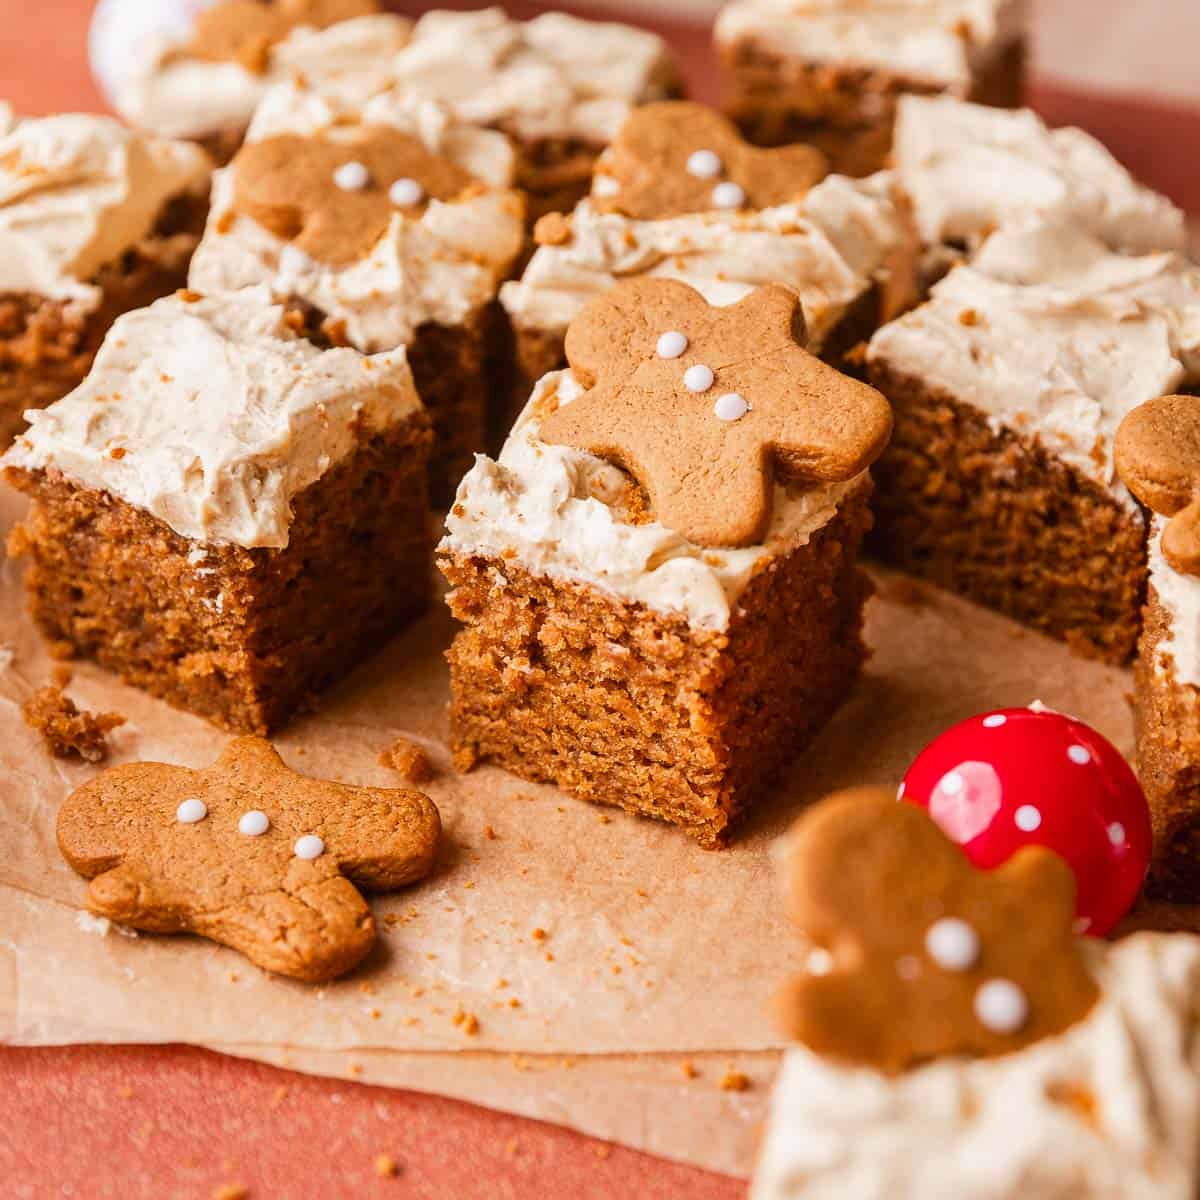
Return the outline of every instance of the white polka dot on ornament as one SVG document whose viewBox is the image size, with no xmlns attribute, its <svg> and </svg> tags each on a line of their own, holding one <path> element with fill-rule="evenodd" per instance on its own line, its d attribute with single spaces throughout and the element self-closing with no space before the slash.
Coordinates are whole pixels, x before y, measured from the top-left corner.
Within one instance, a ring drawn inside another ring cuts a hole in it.
<svg viewBox="0 0 1200 1200">
<path fill-rule="evenodd" d="M 268 816 L 260 810 L 249 810 L 241 815 L 238 824 L 238 829 L 241 834 L 248 836 L 260 836 L 269 830 L 270 824 Z"/>
<path fill-rule="evenodd" d="M 725 393 L 717 399 L 714 405 L 714 413 L 718 419 L 728 422 L 739 420 L 749 412 L 750 406 L 739 393 Z"/>
<path fill-rule="evenodd" d="M 294 852 L 297 857 L 306 860 L 312 860 L 317 858 L 325 852 L 325 845 L 322 839 L 316 835 L 309 834 L 299 837 L 294 845 Z"/>
<path fill-rule="evenodd" d="M 1067 748 L 1067 757 L 1074 763 L 1078 765 L 1086 765 L 1091 762 L 1091 754 L 1083 745 L 1073 744 Z"/>
<path fill-rule="evenodd" d="M 745 205 L 747 197 L 742 187 L 732 181 L 725 181 L 715 186 L 712 193 L 712 202 L 715 207 L 723 209 L 738 209 Z"/>
<path fill-rule="evenodd" d="M 1042 825 L 1042 813 L 1032 805 L 1020 805 L 1014 813 L 1014 822 L 1019 830 L 1026 832 L 1034 832 Z"/>
<path fill-rule="evenodd" d="M 366 188 L 371 180 L 367 167 L 362 162 L 352 161 L 341 165 L 333 173 L 334 182 L 339 189 L 346 191 L 360 191 Z"/>
<path fill-rule="evenodd" d="M 956 772 L 952 771 L 944 775 L 939 784 L 939 788 L 945 795 L 954 796 L 959 794 L 963 791 L 965 784 L 963 778 Z"/>
<path fill-rule="evenodd" d="M 989 729 L 1002 727 L 1007 723 L 1007 717 L 1003 714 L 991 714 L 983 719 L 982 723 L 984 727 Z"/>
<path fill-rule="evenodd" d="M 189 824 L 197 823 L 205 818 L 208 812 L 206 804 L 200 798 L 189 798 L 179 804 L 176 811 L 176 818 L 180 823 Z"/>
<path fill-rule="evenodd" d="M 992 1032 L 1003 1034 L 1016 1033 L 1026 1022 L 1029 1015 L 1029 1003 L 1024 991 L 1010 980 L 994 979 L 986 982 L 975 992 L 974 1003 L 975 1015 L 982 1025 Z"/>
<path fill-rule="evenodd" d="M 657 340 L 656 349 L 657 354 L 660 358 L 669 359 L 679 358 L 686 350 L 688 345 L 688 338 L 680 331 L 669 331 L 662 334 Z"/>
<path fill-rule="evenodd" d="M 407 177 L 396 180 L 389 189 L 389 198 L 392 204 L 401 207 L 408 207 L 420 204 L 425 196 L 425 190 L 417 180 Z"/>
<path fill-rule="evenodd" d="M 693 393 L 703 393 L 713 386 L 715 377 L 713 372 L 708 366 L 701 364 L 695 364 L 685 371 L 683 379 L 685 387 Z"/>
<path fill-rule="evenodd" d="M 690 154 L 687 160 L 686 169 L 694 177 L 706 179 L 714 178 L 722 172 L 723 168 L 722 160 L 714 151 L 707 149 L 700 149 Z"/>
<path fill-rule="evenodd" d="M 928 929 L 925 939 L 925 947 L 931 958 L 940 966 L 947 970 L 965 971 L 973 967 L 978 960 L 980 952 L 980 939 L 974 928 L 959 918 L 947 917 L 935 921 Z"/>
<path fill-rule="evenodd" d="M 1109 824 L 1107 831 L 1110 842 L 1115 846 L 1123 846 L 1126 841 L 1126 831 L 1124 825 L 1119 822 L 1113 822 Z"/>
</svg>

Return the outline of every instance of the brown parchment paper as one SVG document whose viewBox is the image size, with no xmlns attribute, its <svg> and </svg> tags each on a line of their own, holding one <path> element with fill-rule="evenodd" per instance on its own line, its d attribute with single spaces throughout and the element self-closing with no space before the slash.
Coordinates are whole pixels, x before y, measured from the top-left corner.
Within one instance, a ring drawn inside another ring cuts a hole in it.
<svg viewBox="0 0 1200 1200">
<path fill-rule="evenodd" d="M 706 853 L 674 829 L 595 808 L 487 767 L 462 778 L 450 770 L 446 745 L 447 672 L 442 657 L 453 627 L 441 606 L 331 694 L 323 707 L 276 742 L 296 769 L 353 783 L 398 784 L 376 759 L 400 732 L 424 744 L 440 771 L 427 789 L 443 813 L 447 843 L 432 879 L 375 905 L 382 937 L 373 957 L 348 979 L 317 989 L 265 976 L 232 952 L 195 939 L 126 936 L 79 915 L 84 889 L 55 851 L 52 823 L 61 800 L 96 769 L 52 760 L 19 718 L 21 699 L 48 678 L 51 665 L 21 607 L 18 562 L 0 568 L 0 858 L 0 1039 L 25 1045 L 81 1041 L 192 1042 L 320 1073 L 435 1091 L 545 1119 L 717 1170 L 746 1172 L 779 1041 L 764 1011 L 765 1000 L 799 956 L 774 898 L 768 847 L 803 805 L 831 788 L 862 782 L 895 783 L 915 752 L 946 725 L 979 710 L 1040 699 L 1093 724 L 1129 753 L 1132 744 L 1127 673 L 1072 657 L 1065 648 L 942 593 L 882 574 L 867 626 L 874 657 L 857 692 L 730 850 Z M 114 735 L 115 762 L 147 758 L 198 766 L 215 758 L 227 737 L 81 663 L 69 691 L 81 705 L 123 712 L 129 723 Z M 722 1091 L 718 1081 L 729 1068 L 746 1071 L 755 1085 L 747 1092 Z M 7 531 L 23 505 L 8 493 L 0 499 L 0 530 Z M 470 1037 L 453 1017 L 461 1011 L 478 1017 L 478 1033 Z M 698 1078 L 685 1079 L 683 1061 L 699 1065 Z"/>
</svg>

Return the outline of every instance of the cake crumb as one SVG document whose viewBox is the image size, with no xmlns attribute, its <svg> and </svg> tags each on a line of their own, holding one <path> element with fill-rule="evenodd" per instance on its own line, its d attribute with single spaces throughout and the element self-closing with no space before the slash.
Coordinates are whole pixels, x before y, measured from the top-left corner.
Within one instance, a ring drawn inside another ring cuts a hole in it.
<svg viewBox="0 0 1200 1200">
<path fill-rule="evenodd" d="M 376 1158 L 374 1164 L 375 1174 L 381 1178 L 393 1178 L 399 1175 L 400 1168 L 396 1161 L 388 1154 L 379 1154 Z"/>
<path fill-rule="evenodd" d="M 567 218 L 561 213 L 547 213 L 536 222 L 533 233 L 535 244 L 540 245 L 563 245 L 571 240 L 571 225 Z"/>
<path fill-rule="evenodd" d="M 485 837 L 489 840 L 497 840 L 498 836 L 493 826 L 489 824 L 485 826 L 483 832 Z"/>
<path fill-rule="evenodd" d="M 461 1028 L 466 1035 L 473 1036 L 479 1032 L 479 1022 L 477 1017 L 472 1013 L 467 1012 L 459 1006 L 452 1018 L 453 1024 Z"/>
<path fill-rule="evenodd" d="M 751 1079 L 742 1072 L 728 1069 L 720 1081 L 720 1088 L 725 1091 L 742 1092 L 749 1090 L 751 1086 Z"/>
<path fill-rule="evenodd" d="M 686 1079 L 694 1079 L 699 1076 L 699 1072 L 695 1066 L 690 1060 L 686 1060 L 681 1065 L 681 1069 L 683 1074 Z"/>
<path fill-rule="evenodd" d="M 542 942 L 546 940 L 548 936 L 546 930 L 540 927 L 536 927 L 532 931 L 531 935 L 534 941 L 538 942 Z"/>
<path fill-rule="evenodd" d="M 213 1200 L 247 1200 L 250 1191 L 243 1185 L 231 1183 L 227 1183 L 219 1186 L 213 1193 Z"/>
<path fill-rule="evenodd" d="M 101 763 L 109 757 L 107 733 L 125 723 L 126 717 L 115 713 L 94 714 L 78 708 L 64 693 L 61 686 L 49 684 L 29 695 L 22 707 L 22 716 L 26 725 L 40 734 L 53 755 L 59 758 L 77 757 L 91 763 Z"/>
</svg>

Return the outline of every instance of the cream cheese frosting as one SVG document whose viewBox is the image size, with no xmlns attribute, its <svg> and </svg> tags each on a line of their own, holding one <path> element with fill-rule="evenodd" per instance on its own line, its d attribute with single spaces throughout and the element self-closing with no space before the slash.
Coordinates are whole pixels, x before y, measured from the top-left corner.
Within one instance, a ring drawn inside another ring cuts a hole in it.
<svg viewBox="0 0 1200 1200">
<path fill-rule="evenodd" d="M 420 408 L 404 349 L 369 357 L 349 348 L 322 350 L 287 326 L 285 310 L 261 287 L 209 298 L 180 294 L 120 317 L 109 332 L 83 385 L 45 410 L 26 412 L 30 427 L 0 461 L 4 467 L 56 471 L 77 484 L 107 492 L 156 516 L 186 538 L 254 547 L 284 547 L 288 544 L 292 499 L 355 449 L 364 436 L 403 420 Z"/>
<path fill-rule="evenodd" d="M 1196 1194 L 1200 1123 L 1200 1045 L 1195 998 L 1200 987 L 1200 939 L 1186 934 L 1142 933 L 1114 944 L 1088 943 L 1088 959 L 1103 994 L 1088 1016 L 1063 1034 L 1004 1057 L 941 1060 L 894 1077 L 824 1061 L 803 1048 L 788 1050 L 773 1094 L 771 1114 L 751 1195 L 753 1200 L 1067 1200 L 1191 1200 Z"/>
<path fill-rule="evenodd" d="M 891 176 L 882 173 L 864 180 L 828 176 L 798 202 L 753 212 L 711 211 L 655 220 L 635 220 L 619 214 L 600 212 L 585 199 L 570 216 L 570 238 L 561 244 L 539 246 L 519 281 L 508 282 L 501 290 L 501 302 L 517 326 L 561 332 L 591 299 L 625 277 L 643 275 L 674 278 L 692 285 L 713 305 L 734 304 L 763 283 L 785 283 L 800 294 L 809 328 L 810 346 L 816 353 L 845 310 L 877 281 L 886 286 L 895 256 L 908 248 L 912 235 L 891 198 Z"/>
<path fill-rule="evenodd" d="M 612 139 L 634 105 L 666 96 L 675 78 L 667 44 L 656 35 L 622 24 L 588 21 L 559 13 L 547 13 L 525 22 L 511 20 L 500 7 L 469 12 L 431 11 L 422 16 L 413 27 L 410 43 L 392 59 L 390 73 L 395 85 L 444 102 L 464 121 L 501 128 L 524 140 L 564 137 L 600 144 Z"/>
<path fill-rule="evenodd" d="M 987 413 L 994 426 L 1036 438 L 1049 450 L 1136 510 L 1137 506 L 1115 473 L 1112 442 L 1123 415 L 1138 404 L 1200 380 L 1200 269 L 1175 252 L 1133 257 L 1114 253 L 1094 238 L 1073 228 L 1041 226 L 994 234 L 970 263 L 958 267 L 934 288 L 929 302 L 880 330 L 870 342 L 869 359 L 921 380 L 926 386 Z"/>
<path fill-rule="evenodd" d="M 299 296 L 344 325 L 347 338 L 356 348 L 371 353 L 411 342 L 417 328 L 427 321 L 455 327 L 492 300 L 524 244 L 523 208 L 518 194 L 507 189 L 515 172 L 515 154 L 504 134 L 462 124 L 442 104 L 413 96 L 378 95 L 363 103 L 336 89 L 316 90 L 289 82 L 272 89 L 257 112 L 246 139 L 251 142 L 286 133 L 348 141 L 366 126 L 387 125 L 417 137 L 430 149 L 498 190 L 479 189 L 448 202 L 433 199 L 419 211 L 395 209 L 386 232 L 364 258 L 343 266 L 313 259 L 247 216 L 234 213 L 236 162 L 215 174 L 209 224 L 190 266 L 190 285 L 202 292 L 229 290 L 266 282 L 278 297 Z"/>
<path fill-rule="evenodd" d="M 1007 111 L 942 97 L 905 96 L 899 101 L 893 154 L 899 186 L 910 201 L 919 232 L 926 243 L 965 242 L 972 248 L 992 231 L 1033 218 L 1070 224 L 1098 237 L 1114 249 L 1136 254 L 1187 248 L 1186 216 L 1167 198 L 1138 183 L 1099 141 L 1077 128 L 1050 129 L 1030 110 Z"/>
<path fill-rule="evenodd" d="M 113 262 L 152 232 L 168 200 L 183 193 L 202 192 L 207 185 L 212 163 L 197 146 L 140 135 L 106 116 L 66 114 L 20 121 L 7 106 L 0 105 L 0 292 L 25 292 L 76 302 L 89 310 L 100 304 L 101 291 L 90 282 L 102 267 Z"/>
<path fill-rule="evenodd" d="M 938 84 L 966 94 L 977 62 L 1024 34 L 1029 24 L 1027 0 L 733 0 L 720 12 L 714 29 L 718 45 L 731 46 L 746 38 L 767 47 L 770 52 L 807 61 L 876 68 L 915 80 Z"/>
<path fill-rule="evenodd" d="M 106 65 L 100 72 L 115 108 L 131 124 L 164 136 L 198 138 L 228 130 L 243 131 L 271 85 L 299 76 L 313 83 L 352 77 L 365 89 L 372 80 L 381 86 L 388 61 L 407 41 L 412 22 L 398 16 L 383 14 L 354 18 L 321 30 L 301 26 L 271 49 L 267 72 L 258 75 L 236 62 L 201 61 L 181 55 L 190 38 L 190 29 L 178 22 L 152 25 L 131 44 L 126 40 L 102 57 Z"/>
<path fill-rule="evenodd" d="M 1162 551 L 1161 540 L 1166 523 L 1164 518 L 1155 516 L 1152 520 L 1148 546 L 1149 578 L 1158 599 L 1168 616 L 1168 634 L 1158 643 L 1158 653 L 1171 661 L 1176 683 L 1200 688 L 1200 578 L 1177 571 L 1168 563 Z"/>
<path fill-rule="evenodd" d="M 684 616 L 695 628 L 726 629 L 740 594 L 760 567 L 774 556 L 804 544 L 835 516 L 841 499 L 862 483 L 860 478 L 805 491 L 776 486 L 769 530 L 762 544 L 717 551 L 691 543 L 657 521 L 633 523 L 622 512 L 629 477 L 606 461 L 571 447 L 547 444 L 539 438 L 542 416 L 582 396 L 584 389 L 569 370 L 543 376 L 496 461 L 480 454 L 459 487 L 438 552 L 504 558 L 537 575 L 589 585 L 656 611 Z"/>
</svg>

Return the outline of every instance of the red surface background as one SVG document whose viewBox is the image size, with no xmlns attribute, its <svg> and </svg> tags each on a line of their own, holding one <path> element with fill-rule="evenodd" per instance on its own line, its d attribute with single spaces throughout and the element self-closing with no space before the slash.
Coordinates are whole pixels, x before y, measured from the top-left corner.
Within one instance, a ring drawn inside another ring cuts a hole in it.
<svg viewBox="0 0 1200 1200">
<path fill-rule="evenodd" d="M 164 1200 L 175 1197 L 214 1197 L 224 1185 L 241 1186 L 250 1200 L 332 1197 L 476 1200 L 542 1196 L 555 1200 L 606 1200 L 610 1198 L 732 1200 L 745 1192 L 736 1181 L 667 1163 L 559 1129 L 436 1097 L 313 1078 L 185 1047 L 81 1047 L 0 1050 L 0 1195 L 26 1200 L 70 1196 L 99 1200 Z M 91 0 L 0 0 L 0 96 L 25 113 L 102 107 L 87 70 L 84 33 Z M 1042 83 L 1035 90 L 1036 105 L 1052 122 L 1081 124 L 1106 141 L 1138 174 L 1194 212 L 1200 212 L 1200 178 L 1191 155 L 1200 117 L 1185 109 L 1134 96 L 1100 97 Z M 719 92 L 704 30 L 673 27 L 668 31 L 684 58 L 694 97 L 716 101 Z M 382 1179 L 374 1167 L 379 1155 L 389 1155 L 401 1169 Z M 522 15 L 536 6 L 512 2 L 509 10 Z"/>
</svg>

